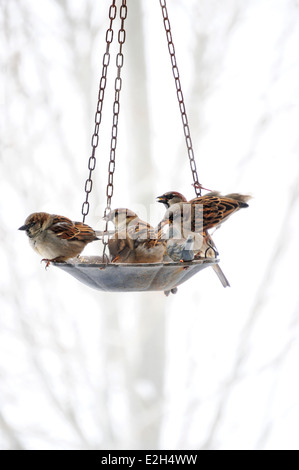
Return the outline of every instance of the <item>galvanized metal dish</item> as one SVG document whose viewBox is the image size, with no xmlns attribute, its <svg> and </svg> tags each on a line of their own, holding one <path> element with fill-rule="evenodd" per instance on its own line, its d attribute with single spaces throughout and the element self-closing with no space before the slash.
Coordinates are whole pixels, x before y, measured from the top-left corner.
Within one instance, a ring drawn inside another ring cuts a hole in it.
<svg viewBox="0 0 299 470">
<path fill-rule="evenodd" d="M 81 257 L 70 262 L 66 263 L 59 263 L 55 262 L 51 263 L 70 274 L 78 280 L 90 287 L 101 291 L 118 292 L 162 291 L 167 295 L 171 292 L 176 293 L 176 287 L 183 283 L 202 270 L 210 266 L 219 262 L 219 259 L 204 258 L 190 262 L 178 263 L 172 262 L 168 263 L 138 264 L 131 264 L 103 263 L 102 257 Z"/>
</svg>

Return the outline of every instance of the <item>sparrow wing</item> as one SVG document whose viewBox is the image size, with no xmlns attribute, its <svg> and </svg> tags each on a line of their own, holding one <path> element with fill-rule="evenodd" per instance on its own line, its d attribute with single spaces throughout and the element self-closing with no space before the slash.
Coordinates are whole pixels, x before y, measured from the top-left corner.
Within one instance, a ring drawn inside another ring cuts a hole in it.
<svg viewBox="0 0 299 470">
<path fill-rule="evenodd" d="M 74 222 L 75 227 L 78 231 L 79 229 L 79 233 L 76 233 L 75 237 L 76 239 L 89 242 L 94 240 L 98 239 L 94 230 L 89 226 L 80 222 Z"/>
<path fill-rule="evenodd" d="M 155 229 L 148 223 L 138 219 L 134 223 L 129 225 L 128 230 L 128 237 L 133 243 L 134 248 L 133 249 L 136 256 L 135 262 L 158 262 L 162 261 L 163 256 L 165 249 L 165 241 L 157 238 L 157 233 Z"/>
<path fill-rule="evenodd" d="M 192 200 L 192 204 L 194 212 L 192 219 L 192 230 L 197 231 L 208 230 L 224 222 L 228 217 L 241 208 L 248 207 L 248 204 L 240 198 L 239 200 L 233 193 L 232 197 L 222 196 L 209 194 Z"/>
<path fill-rule="evenodd" d="M 155 230 L 150 224 L 141 220 L 136 221 L 138 222 L 129 225 L 128 230 L 128 235 L 131 239 L 139 241 L 154 239 L 154 240 L 157 238 Z"/>
<path fill-rule="evenodd" d="M 155 237 L 158 239 L 168 239 L 169 237 L 170 221 L 167 219 L 163 219 L 157 226 L 154 230 L 155 234 Z"/>
<path fill-rule="evenodd" d="M 136 239 L 134 245 L 134 247 L 135 249 L 142 246 L 145 248 L 143 249 L 149 250 L 153 249 L 159 246 L 166 246 L 166 240 L 154 238 L 149 238 L 145 239 Z"/>
<path fill-rule="evenodd" d="M 78 236 L 80 232 L 79 230 L 71 220 L 65 217 L 61 216 L 55 216 L 53 219 L 51 226 L 48 228 L 53 232 L 54 232 L 57 237 L 63 239 L 72 239 Z"/>
<path fill-rule="evenodd" d="M 69 219 L 65 217 L 61 216 L 55 216 L 52 224 L 49 228 L 57 237 L 62 239 L 69 240 L 76 240 L 88 242 L 97 239 L 96 235 L 93 229 L 87 225 L 80 222 L 73 222 Z"/>
</svg>

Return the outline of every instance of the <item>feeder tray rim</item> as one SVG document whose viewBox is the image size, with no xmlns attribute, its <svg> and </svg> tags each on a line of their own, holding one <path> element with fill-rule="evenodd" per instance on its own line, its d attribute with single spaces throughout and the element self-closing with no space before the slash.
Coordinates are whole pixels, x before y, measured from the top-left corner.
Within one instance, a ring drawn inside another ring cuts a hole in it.
<svg viewBox="0 0 299 470">
<path fill-rule="evenodd" d="M 93 257 L 84 257 L 84 260 L 75 260 L 72 262 L 50 262 L 55 266 L 59 267 L 66 266 L 71 266 L 83 268 L 88 268 L 88 267 L 105 269 L 110 267 L 119 268 L 132 267 L 136 268 L 141 267 L 161 267 L 165 266 L 170 267 L 178 267 L 191 266 L 205 264 L 217 264 L 220 262 L 220 258 L 203 258 L 195 260 L 188 262 L 170 262 L 148 263 L 116 263 L 108 262 L 110 263 L 98 262 L 100 263 L 93 262 L 89 263 L 89 258 L 95 258 Z"/>
<path fill-rule="evenodd" d="M 200 271 L 207 268 L 212 267 L 220 261 L 216 258 L 205 258 L 189 262 L 141 263 L 104 263 L 101 257 L 83 257 L 80 259 L 74 259 L 70 262 L 53 262 L 54 266 L 65 271 L 74 277 L 79 281 L 97 290 L 109 292 L 119 292 L 164 291 L 168 296 L 169 292 L 175 293 L 177 290 L 177 286 L 183 283 Z"/>
</svg>

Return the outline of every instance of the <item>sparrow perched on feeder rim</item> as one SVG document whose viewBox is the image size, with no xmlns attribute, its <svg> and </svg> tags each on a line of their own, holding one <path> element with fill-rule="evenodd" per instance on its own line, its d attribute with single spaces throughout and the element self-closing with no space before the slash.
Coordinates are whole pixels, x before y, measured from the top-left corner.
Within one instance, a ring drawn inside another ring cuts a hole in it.
<svg viewBox="0 0 299 470">
<path fill-rule="evenodd" d="M 218 258 L 218 251 L 211 237 L 207 230 L 201 233 L 193 232 L 191 229 L 191 223 L 189 223 L 181 217 L 181 211 L 179 206 L 178 208 L 174 208 L 173 212 L 167 210 L 164 217 L 160 223 L 157 230 L 160 235 L 167 239 L 167 254 L 174 261 L 186 261 L 186 256 L 190 257 L 191 253 L 187 254 L 185 251 L 183 259 L 177 259 L 180 255 L 180 246 L 182 248 L 189 240 L 189 251 L 190 249 L 192 240 L 193 257 L 190 261 L 193 259 L 212 258 Z M 230 287 L 229 281 L 227 279 L 218 263 L 214 263 L 212 267 L 224 287 Z"/>
<path fill-rule="evenodd" d="M 152 226 L 146 222 L 141 220 L 136 213 L 128 209 L 120 208 L 112 211 L 104 220 L 113 222 L 116 230 L 114 236 L 109 239 L 108 246 L 113 263 L 157 263 L 162 262 L 166 249 L 166 241 L 158 238 L 157 234 Z"/>
<path fill-rule="evenodd" d="M 212 239 L 207 231 L 212 228 L 217 228 L 235 212 L 243 208 L 248 207 L 247 201 L 251 198 L 251 196 L 234 193 L 223 196 L 218 192 L 210 192 L 204 196 L 197 197 L 189 201 L 180 193 L 175 191 L 170 191 L 157 198 L 157 201 L 164 204 L 167 210 L 163 220 L 169 220 L 173 227 L 180 230 L 186 238 L 190 232 L 200 234 L 202 238 L 194 247 L 195 255 L 195 260 L 202 257 L 215 258 L 219 255 Z M 213 264 L 213 268 L 224 287 L 230 286 L 229 282 L 218 264 Z"/>
<path fill-rule="evenodd" d="M 235 212 L 243 208 L 248 208 L 247 202 L 252 196 L 233 193 L 224 196 L 216 191 L 210 192 L 206 195 L 195 198 L 189 201 L 179 192 L 171 191 L 173 192 L 168 192 L 157 198 L 157 201 L 164 204 L 164 206 L 168 209 L 176 205 L 175 210 L 181 210 L 181 216 L 185 223 L 186 218 L 190 217 L 191 229 L 196 232 L 201 232 L 212 228 L 217 227 L 230 217 Z"/>
<path fill-rule="evenodd" d="M 46 261 L 46 267 L 48 267 L 51 261 L 62 262 L 79 255 L 87 244 L 98 239 L 94 230 L 89 226 L 80 222 L 74 222 L 63 216 L 56 215 L 43 212 L 38 212 L 28 216 L 24 225 L 18 229 L 26 231 L 30 244 L 35 251 L 44 257 L 42 261 Z"/>
</svg>

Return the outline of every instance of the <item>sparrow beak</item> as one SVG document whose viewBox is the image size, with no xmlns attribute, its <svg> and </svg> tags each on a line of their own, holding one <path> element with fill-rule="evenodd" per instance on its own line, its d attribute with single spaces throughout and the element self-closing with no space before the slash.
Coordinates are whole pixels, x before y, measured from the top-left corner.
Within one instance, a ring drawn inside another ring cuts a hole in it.
<svg viewBox="0 0 299 470">
<path fill-rule="evenodd" d="M 156 198 L 157 202 L 162 203 L 167 203 L 167 198 L 164 196 L 160 196 Z"/>
<path fill-rule="evenodd" d="M 28 229 L 28 225 L 24 225 L 18 228 L 18 230 L 20 230 L 24 231 Z"/>
</svg>

